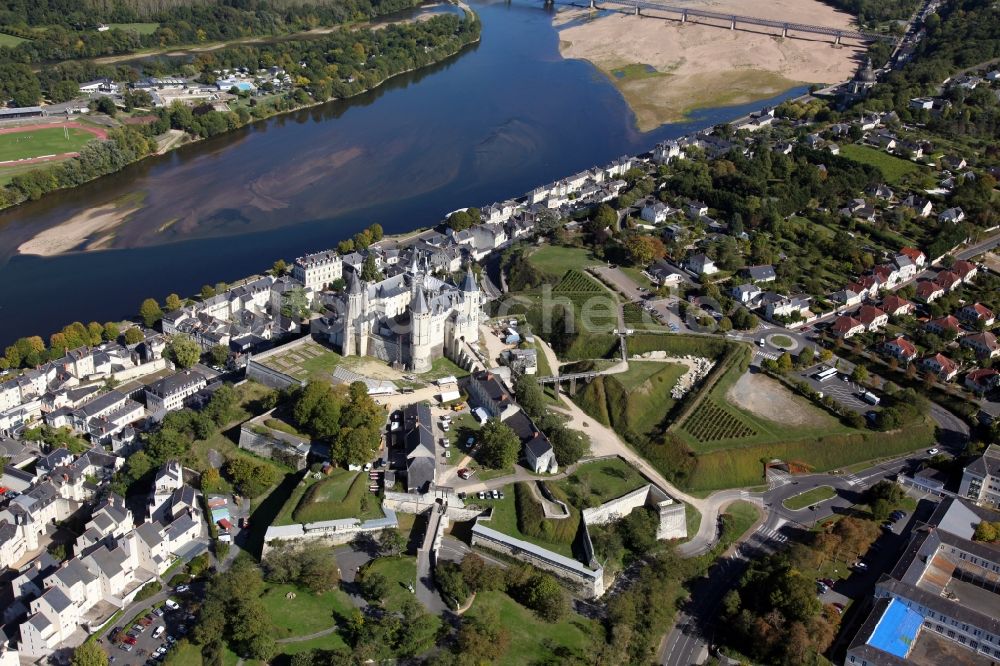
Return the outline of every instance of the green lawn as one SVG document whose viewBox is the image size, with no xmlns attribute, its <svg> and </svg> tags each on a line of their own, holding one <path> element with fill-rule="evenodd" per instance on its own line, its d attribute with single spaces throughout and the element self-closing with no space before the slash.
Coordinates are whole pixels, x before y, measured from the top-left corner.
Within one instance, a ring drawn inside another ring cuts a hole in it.
<svg viewBox="0 0 1000 666">
<path fill-rule="evenodd" d="M 626 428 L 639 435 L 647 433 L 661 423 L 673 409 L 675 405 L 671 392 L 677 381 L 687 371 L 684 365 L 650 361 L 630 361 L 628 370 L 624 373 L 605 376 L 591 383 L 577 398 L 577 402 L 589 413 L 620 432 Z"/>
<path fill-rule="evenodd" d="M 732 503 L 724 510 L 723 514 L 730 516 L 731 522 L 726 530 L 730 543 L 737 539 L 753 526 L 760 516 L 760 511 L 757 506 L 749 502 L 740 500 Z"/>
<path fill-rule="evenodd" d="M 124 31 L 128 31 L 135 32 L 140 35 L 149 35 L 154 33 L 159 26 L 159 23 L 151 22 L 140 22 L 136 23 L 116 23 L 108 24 L 111 29 L 120 29 Z"/>
<path fill-rule="evenodd" d="M 820 486 L 789 498 L 783 502 L 784 507 L 790 510 L 800 510 L 817 503 L 827 500 L 836 496 L 836 492 L 831 486 Z"/>
<path fill-rule="evenodd" d="M 34 129 L 29 131 L 4 134 L 0 134 L 0 162 L 73 152 L 77 152 L 87 143 L 96 139 L 95 135 L 82 129 L 74 128 L 65 129 L 59 128 Z"/>
<path fill-rule="evenodd" d="M 314 341 L 310 341 L 295 348 L 269 357 L 260 362 L 265 365 L 300 380 L 325 379 L 329 381 L 333 370 L 345 359 L 340 354 Z"/>
<path fill-rule="evenodd" d="M 352 518 L 366 519 L 382 517 L 380 498 L 368 490 L 368 478 L 366 473 L 339 469 L 335 469 L 330 475 L 318 481 L 308 478 L 296 487 L 272 524 L 283 525 Z"/>
<path fill-rule="evenodd" d="M 882 150 L 872 147 L 853 144 L 841 145 L 841 156 L 857 162 L 877 167 L 890 184 L 898 184 L 904 176 L 919 171 L 920 167 L 915 163 L 890 155 Z"/>
<path fill-rule="evenodd" d="M 190 643 L 187 639 L 182 639 L 167 653 L 167 657 L 163 662 L 165 666 L 201 666 L 203 661 L 200 647 Z"/>
<path fill-rule="evenodd" d="M 483 504 L 491 506 L 493 510 L 491 519 L 483 522 L 484 526 L 534 544 L 568 557 L 574 557 L 572 543 L 579 526 L 580 519 L 579 512 L 575 507 L 570 506 L 571 514 L 568 518 L 556 520 L 541 519 L 543 523 L 551 523 L 551 528 L 547 531 L 551 534 L 551 538 L 543 538 L 523 533 L 519 528 L 514 487 L 510 486 L 504 489 L 505 499 L 484 501 Z M 553 485 L 549 485 L 554 491 L 559 490 Z M 541 507 L 537 510 L 541 513 Z"/>
<path fill-rule="evenodd" d="M 376 572 L 385 577 L 389 583 L 389 591 L 384 603 L 385 608 L 392 611 L 400 611 L 405 598 L 414 598 L 414 593 L 410 592 L 407 586 L 416 586 L 416 558 L 409 556 L 395 556 L 393 557 L 381 557 L 374 560 L 364 569 L 364 576 Z"/>
<path fill-rule="evenodd" d="M 432 362 L 432 368 L 428 371 L 419 375 L 420 379 L 431 381 L 437 379 L 448 376 L 452 376 L 459 378 L 469 375 L 469 372 L 449 359 L 442 356 Z"/>
<path fill-rule="evenodd" d="M 592 258 L 589 249 L 546 245 L 532 252 L 528 257 L 528 261 L 542 272 L 556 279 L 560 278 L 568 271 L 572 269 L 582 269 L 589 266 L 600 265 L 598 261 Z"/>
<path fill-rule="evenodd" d="M 30 41 L 23 38 L 4 33 L 0 33 L 0 47 L 4 47 L 13 48 L 26 41 Z"/>
<path fill-rule="evenodd" d="M 291 585 L 268 584 L 261 598 L 262 602 L 269 612 L 275 631 L 274 637 L 278 639 L 312 634 L 336 625 L 338 617 L 346 617 L 354 608 L 347 594 L 339 588 L 317 595 L 304 588 Z M 295 599 L 287 599 L 286 595 L 291 592 L 295 594 Z M 337 635 L 340 646 L 343 642 Z"/>
<path fill-rule="evenodd" d="M 786 349 L 791 347 L 795 344 L 790 337 L 783 335 L 774 335 L 769 338 L 769 342 L 775 346 Z"/>
<path fill-rule="evenodd" d="M 570 476 L 550 484 L 563 490 L 565 493 L 578 508 L 587 508 L 599 505 L 612 499 L 619 497 L 648 483 L 632 466 L 619 458 L 596 461 L 582 465 Z"/>
<path fill-rule="evenodd" d="M 504 593 L 491 591 L 478 593 L 468 615 L 472 617 L 485 612 L 498 615 L 503 628 L 510 634 L 509 647 L 500 661 L 505 664 L 572 663 L 585 663 L 584 654 L 593 637 L 603 631 L 596 622 L 573 613 L 558 623 L 545 623 L 529 610 L 519 605 Z"/>
</svg>

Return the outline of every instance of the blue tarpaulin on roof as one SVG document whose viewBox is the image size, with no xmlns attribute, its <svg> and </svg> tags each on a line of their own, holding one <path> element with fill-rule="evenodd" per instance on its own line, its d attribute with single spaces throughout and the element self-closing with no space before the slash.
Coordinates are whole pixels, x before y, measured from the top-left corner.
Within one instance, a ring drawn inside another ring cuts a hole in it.
<svg viewBox="0 0 1000 666">
<path fill-rule="evenodd" d="M 888 605 L 875 630 L 868 641 L 871 646 L 900 658 L 906 658 L 915 640 L 923 621 L 923 616 L 894 598 Z"/>
<path fill-rule="evenodd" d="M 223 519 L 230 519 L 230 515 L 228 507 L 223 507 L 221 508 L 213 509 L 212 514 L 213 522 L 216 523 Z"/>
</svg>

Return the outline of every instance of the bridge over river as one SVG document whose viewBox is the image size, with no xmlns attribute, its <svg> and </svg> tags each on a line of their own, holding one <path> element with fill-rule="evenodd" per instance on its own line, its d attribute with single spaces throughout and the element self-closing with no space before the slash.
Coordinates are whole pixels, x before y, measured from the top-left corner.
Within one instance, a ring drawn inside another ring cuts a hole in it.
<svg viewBox="0 0 1000 666">
<path fill-rule="evenodd" d="M 789 22 L 778 20 L 685 7 L 646 0 L 589 0 L 589 8 L 594 9 L 601 9 L 611 6 L 626 8 L 641 16 L 643 10 L 677 15 L 679 22 L 684 23 L 698 19 L 720 21 L 731 30 L 735 30 L 740 25 L 749 25 L 773 28 L 781 31 L 780 36 L 787 37 L 802 33 L 822 35 L 832 37 L 835 44 L 839 44 L 843 38 L 865 42 L 884 41 L 896 43 L 896 37 L 858 30 Z M 573 2 L 561 3 L 576 6 L 583 6 Z M 545 0 L 546 4 L 555 4 L 553 0 Z M 705 25 L 716 25 L 710 22 Z"/>
</svg>

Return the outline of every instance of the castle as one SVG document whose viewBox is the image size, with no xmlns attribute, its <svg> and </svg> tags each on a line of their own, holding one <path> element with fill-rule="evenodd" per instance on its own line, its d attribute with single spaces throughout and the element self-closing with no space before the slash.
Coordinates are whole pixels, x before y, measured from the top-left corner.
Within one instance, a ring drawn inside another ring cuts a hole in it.
<svg viewBox="0 0 1000 666">
<path fill-rule="evenodd" d="M 467 271 L 461 287 L 431 275 L 431 265 L 415 251 L 409 267 L 377 282 L 362 281 L 357 270 L 349 273 L 345 292 L 326 305 L 334 312 L 313 327 L 345 356 L 373 356 L 387 362 L 407 366 L 414 372 L 424 372 L 430 369 L 435 359 L 445 356 L 463 366 L 468 366 L 471 355 L 465 341 L 475 344 L 478 340 L 481 311 L 481 292 L 471 269 Z"/>
</svg>

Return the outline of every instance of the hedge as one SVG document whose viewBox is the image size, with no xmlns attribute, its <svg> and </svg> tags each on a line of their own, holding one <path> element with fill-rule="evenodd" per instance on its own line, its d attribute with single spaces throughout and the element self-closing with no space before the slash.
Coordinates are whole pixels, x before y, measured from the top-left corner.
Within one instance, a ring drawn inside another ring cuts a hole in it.
<svg viewBox="0 0 1000 666">
<path fill-rule="evenodd" d="M 650 333 L 641 333 L 627 337 L 628 351 L 630 355 L 639 354 L 654 351 L 663 351 L 675 356 L 683 356 L 687 355 L 711 358 L 717 358 L 725 354 L 729 345 L 726 340 L 718 337 L 667 333 L 660 334 Z"/>
</svg>

